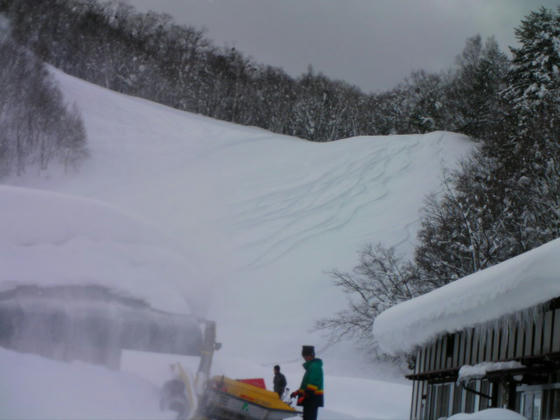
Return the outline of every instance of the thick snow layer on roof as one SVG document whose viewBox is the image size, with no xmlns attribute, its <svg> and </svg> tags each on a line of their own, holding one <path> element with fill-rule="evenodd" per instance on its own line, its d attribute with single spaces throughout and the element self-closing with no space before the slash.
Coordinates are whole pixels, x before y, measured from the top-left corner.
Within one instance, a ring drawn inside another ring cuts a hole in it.
<svg viewBox="0 0 560 420">
<path fill-rule="evenodd" d="M 472 379 L 477 379 L 484 378 L 488 372 L 498 371 L 522 368 L 525 366 L 517 361 L 507 361 L 505 362 L 484 362 L 479 364 L 473 365 L 463 365 L 459 370 L 457 382 L 467 382 Z"/>
<path fill-rule="evenodd" d="M 391 354 L 410 351 L 417 345 L 423 344 L 440 334 L 460 330 L 466 327 L 494 320 L 507 315 L 545 302 L 560 295 L 560 238 L 528 252 L 484 270 L 477 272 L 424 295 L 392 307 L 378 316 L 374 323 L 373 332 L 383 351 Z"/>
<path fill-rule="evenodd" d="M 191 312 L 184 298 L 189 292 L 178 287 L 192 274 L 184 258 L 168 239 L 147 223 L 100 202 L 56 193 L 0 185 L 0 268 L 0 292 L 24 285 L 52 286 L 67 285 L 96 285 L 106 287 L 118 294 L 142 299 L 157 309 L 179 313 Z"/>
</svg>

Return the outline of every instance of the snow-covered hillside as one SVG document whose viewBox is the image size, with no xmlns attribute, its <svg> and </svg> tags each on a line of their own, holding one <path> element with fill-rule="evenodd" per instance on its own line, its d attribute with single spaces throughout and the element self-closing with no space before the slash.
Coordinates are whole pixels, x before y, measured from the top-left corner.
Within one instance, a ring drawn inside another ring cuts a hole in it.
<svg viewBox="0 0 560 420">
<path fill-rule="evenodd" d="M 139 99 L 118 94 L 57 72 L 57 77 L 68 100 L 77 104 L 84 116 L 92 157 L 78 175 L 37 181 L 25 181 L 27 185 L 100 200 L 148 220 L 179 241 L 186 258 L 208 286 L 207 315 L 218 321 L 220 339 L 225 343 L 225 350 L 271 362 L 297 356 L 302 342 L 319 340 L 308 332 L 315 318 L 333 313 L 344 304 L 344 299 L 324 272 L 333 268 L 350 269 L 357 261 L 357 252 L 363 244 L 370 242 L 394 245 L 407 254 L 412 248 L 418 223 L 418 211 L 426 194 L 439 188 L 442 166 L 453 167 L 456 160 L 473 146 L 465 137 L 441 132 L 419 136 L 361 137 L 330 143 L 314 143 L 197 116 Z M 191 281 L 191 273 L 185 273 L 185 282 Z"/>
<path fill-rule="evenodd" d="M 313 143 L 249 127 L 238 126 L 179 111 L 158 104 L 108 91 L 54 70 L 68 102 L 75 102 L 84 116 L 91 157 L 77 175 L 52 174 L 47 178 L 12 179 L 11 184 L 104 202 L 134 219 L 141 219 L 166 238 L 165 251 L 184 256 L 185 272 L 181 290 L 194 300 L 193 310 L 218 322 L 218 339 L 223 343 L 215 365 L 227 374 L 240 364 L 231 361 L 242 360 L 269 378 L 272 365 L 279 362 L 288 375 L 289 386 L 296 387 L 301 375 L 299 352 L 302 344 L 315 344 L 325 362 L 327 410 L 361 417 L 399 418 L 408 415 L 409 385 L 378 385 L 375 380 L 350 378 L 370 375 L 357 354 L 349 352 L 346 344 L 323 351 L 324 339 L 310 330 L 315 320 L 345 307 L 345 297 L 332 284 L 326 271 L 335 268 L 348 271 L 357 263 L 357 251 L 368 242 L 395 245 L 400 252 L 409 255 L 413 247 L 423 199 L 427 193 L 438 190 L 442 167 L 452 168 L 473 146 L 464 136 L 441 132 L 423 135 L 354 138 L 330 143 Z M 345 391 L 359 384 L 360 389 L 369 389 L 349 405 Z M 90 223 L 87 213 L 83 218 L 84 227 Z M 11 269 L 18 272 L 17 261 Z"/>
</svg>

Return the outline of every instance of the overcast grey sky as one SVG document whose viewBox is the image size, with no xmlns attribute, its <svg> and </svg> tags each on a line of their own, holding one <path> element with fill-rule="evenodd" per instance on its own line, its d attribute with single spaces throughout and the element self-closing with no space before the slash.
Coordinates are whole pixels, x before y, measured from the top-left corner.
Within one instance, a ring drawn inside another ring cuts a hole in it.
<svg viewBox="0 0 560 420">
<path fill-rule="evenodd" d="M 503 51 L 515 44 L 514 29 L 525 15 L 541 6 L 556 9 L 560 4 L 560 0 L 127 0 L 140 11 L 155 10 L 171 14 L 176 22 L 207 30 L 206 34 L 216 45 L 234 47 L 258 62 L 284 68 L 291 76 L 297 76 L 306 71 L 308 65 L 334 79 L 341 79 L 358 86 L 367 92 L 389 89 L 401 81 L 413 70 L 439 71 L 452 67 L 455 57 L 462 51 L 466 38 L 479 34 L 484 38 L 494 34 Z"/>
</svg>

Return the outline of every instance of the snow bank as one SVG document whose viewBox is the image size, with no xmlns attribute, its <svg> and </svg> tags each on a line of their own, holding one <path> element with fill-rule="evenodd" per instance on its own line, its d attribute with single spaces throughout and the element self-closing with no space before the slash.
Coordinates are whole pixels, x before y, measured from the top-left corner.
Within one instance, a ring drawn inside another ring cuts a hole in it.
<svg viewBox="0 0 560 420">
<path fill-rule="evenodd" d="M 474 413 L 470 414 L 464 413 L 459 413 L 447 418 L 447 420 L 511 420 L 526 420 L 526 418 L 518 413 L 507 409 L 491 408 Z"/>
<path fill-rule="evenodd" d="M 560 238 L 502 263 L 465 277 L 422 296 L 400 304 L 387 310 L 378 316 L 373 327 L 373 332 L 383 351 L 390 353 L 407 352 L 442 333 L 457 331 L 469 326 L 493 320 L 547 301 L 560 295 Z"/>
<path fill-rule="evenodd" d="M 56 193 L 5 186 L 0 186 L 0 264 L 0 292 L 22 285 L 55 286 L 66 285 L 91 285 L 104 286 L 120 295 L 143 299 L 155 308 L 176 313 L 186 313 L 190 311 L 185 299 L 188 295 L 189 266 L 184 258 L 164 236 L 146 222 L 122 212 L 110 206 L 91 199 L 83 199 Z"/>
<path fill-rule="evenodd" d="M 195 371 L 198 360 L 187 356 L 166 355 L 136 352 L 125 352 L 121 372 L 80 362 L 68 363 L 54 361 L 37 356 L 17 353 L 0 348 L 0 371 L 4 380 L 0 380 L 0 420 L 27 419 L 40 420 L 44 419 L 103 420 L 169 420 L 177 418 L 175 412 L 159 411 L 159 390 L 164 381 L 171 377 L 169 365 L 179 361 L 189 371 Z M 325 379 L 327 407 L 320 409 L 320 419 L 327 420 L 378 419 L 388 420 L 408 418 L 410 385 L 389 383 L 381 381 L 339 377 L 326 374 Z M 227 372 L 232 378 L 263 377 L 269 389 L 272 384 L 272 366 L 261 366 L 246 360 L 227 358 L 217 352 L 215 374 Z M 290 389 L 297 389 L 303 373 L 303 367 L 295 365 L 283 366 Z"/>
<path fill-rule="evenodd" d="M 395 419 L 401 420 L 409 417 L 411 390 L 410 383 L 395 383 L 372 379 L 357 378 L 334 375 L 329 372 L 330 361 L 325 359 L 325 407 L 320 409 L 319 418 L 323 420 L 380 419 L 386 420 Z M 170 377 L 169 367 L 172 363 L 180 362 L 187 371 L 195 372 L 197 367 L 198 359 L 192 357 L 160 354 L 156 355 L 149 353 L 133 351 L 125 351 L 123 355 L 122 364 L 123 371 L 136 374 L 159 386 Z M 272 389 L 273 383 L 273 365 L 263 366 L 247 359 L 226 356 L 221 350 L 215 353 L 212 369 L 212 375 L 224 375 L 234 379 L 251 378 L 263 378 L 268 389 Z M 298 388 L 304 372 L 301 362 L 293 362 L 288 364 L 281 363 L 281 370 L 286 376 L 289 389 L 294 390 Z"/>
<path fill-rule="evenodd" d="M 71 364 L 54 361 L 33 355 L 16 353 L 0 348 L 0 370 L 3 378 L 0 382 L 0 420 L 25 419 L 122 420 L 174 420 L 177 413 L 159 410 L 159 388 L 138 376 L 130 373 L 112 371 L 105 368 L 76 362 Z"/>
</svg>

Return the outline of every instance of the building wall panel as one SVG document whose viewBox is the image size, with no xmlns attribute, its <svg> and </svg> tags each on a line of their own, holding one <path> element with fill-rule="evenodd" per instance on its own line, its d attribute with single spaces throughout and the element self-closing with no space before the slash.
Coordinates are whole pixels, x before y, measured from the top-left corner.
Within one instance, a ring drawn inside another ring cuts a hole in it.
<svg viewBox="0 0 560 420">
<path fill-rule="evenodd" d="M 521 334 L 519 334 L 523 336 L 524 343 L 523 348 L 523 356 L 529 356 L 533 355 L 534 341 L 534 332 L 535 328 L 533 320 L 529 320 L 521 324 Z"/>
<path fill-rule="evenodd" d="M 514 358 L 520 358 L 524 356 L 524 341 L 525 339 L 524 328 L 517 324 L 514 327 L 516 331 L 515 333 L 516 341 Z M 521 325 L 525 326 L 526 324 L 522 321 Z"/>
<path fill-rule="evenodd" d="M 427 394 L 427 384 L 426 380 L 421 382 L 420 391 L 421 400 L 420 409 L 420 413 L 419 418 L 424 419 L 426 418 L 426 414 Z"/>
<path fill-rule="evenodd" d="M 484 360 L 485 360 L 485 349 L 487 337 L 487 332 L 486 330 L 481 328 L 477 328 L 476 330 L 476 334 L 478 338 L 477 340 L 476 363 L 478 363 Z"/>
<path fill-rule="evenodd" d="M 500 329 L 500 336 L 501 338 L 499 350 L 499 360 L 504 361 L 502 360 L 507 360 L 508 356 L 508 352 L 510 337 L 509 338 L 510 333 L 510 329 L 506 326 L 502 326 Z"/>
<path fill-rule="evenodd" d="M 551 352 L 552 344 L 553 323 L 554 311 L 547 311 L 544 315 L 543 321 L 542 354 L 546 354 Z"/>
<path fill-rule="evenodd" d="M 432 343 L 428 348 L 428 372 L 430 372 L 434 370 L 435 351 L 436 343 Z"/>
<path fill-rule="evenodd" d="M 465 337 L 465 333 L 464 331 L 460 331 L 457 335 L 457 356 L 458 354 L 456 366 L 459 367 L 463 365 L 464 363 Z"/>
<path fill-rule="evenodd" d="M 542 345 L 543 333 L 544 323 L 543 314 L 538 314 L 535 319 L 534 324 L 534 330 L 533 353 L 535 355 L 542 355 Z"/>
<path fill-rule="evenodd" d="M 418 388 L 419 384 L 418 381 L 413 381 L 412 390 L 412 398 L 410 412 L 410 417 L 409 415 L 410 420 L 414 420 L 418 418 L 417 415 L 418 411 L 417 407 L 420 400 L 419 396 L 418 395 Z"/>
<path fill-rule="evenodd" d="M 455 349 L 456 334 L 448 334 L 446 337 L 446 344 L 445 349 L 446 353 L 446 361 L 445 368 L 447 369 L 451 369 L 455 366 L 453 362 Z"/>
<path fill-rule="evenodd" d="M 444 367 L 444 361 L 445 361 L 443 349 L 444 349 L 444 339 L 443 337 L 439 337 L 436 341 L 435 354 L 435 370 L 442 370 Z"/>
<path fill-rule="evenodd" d="M 560 350 L 560 309 L 555 309 L 554 312 L 553 328 L 552 339 L 552 346 L 551 351 L 554 352 L 559 352 Z"/>
<path fill-rule="evenodd" d="M 491 361 L 495 360 L 493 356 L 494 346 L 494 342 L 495 328 L 489 328 L 487 331 L 486 341 L 485 346 L 485 352 L 484 359 L 487 361 Z"/>
<path fill-rule="evenodd" d="M 498 326 L 497 325 L 494 329 L 495 333 L 494 333 L 493 356 L 493 360 L 496 361 L 501 360 L 501 352 L 502 334 L 502 330 L 503 329 Z"/>
<path fill-rule="evenodd" d="M 472 364 L 471 360 L 472 356 L 472 340 L 473 338 L 472 333 L 472 329 L 468 329 L 470 330 L 467 330 L 466 338 L 465 351 L 465 359 L 464 364 L 468 365 Z"/>
<path fill-rule="evenodd" d="M 453 369 L 468 364 L 473 365 L 487 361 L 499 361 L 526 358 L 560 351 L 560 308 L 535 315 L 533 319 L 517 322 L 513 319 L 503 324 L 489 324 L 487 328 L 471 328 L 452 334 L 443 335 L 417 351 L 414 373 L 422 373 Z M 451 383 L 431 385 L 426 381 L 414 381 L 410 406 L 410 418 L 415 420 L 435 418 L 456 413 L 461 411 L 469 412 L 490 407 L 490 398 L 472 395 Z M 505 389 L 500 391 L 503 386 L 500 382 L 493 383 L 476 381 L 476 388 L 486 395 L 495 394 L 498 406 L 504 402 Z M 475 383 L 471 383 L 470 387 L 474 387 Z M 560 381 L 556 376 L 554 381 Z M 543 399 L 543 404 L 549 402 Z"/>
<path fill-rule="evenodd" d="M 462 401 L 463 397 L 462 395 L 464 391 L 463 390 L 459 385 L 455 384 L 454 385 L 454 390 L 453 401 L 452 414 L 455 414 L 461 412 L 462 408 Z"/>
<path fill-rule="evenodd" d="M 480 328 L 479 331 L 478 351 L 477 358 L 477 363 L 481 361 L 487 360 L 486 359 L 486 347 L 488 331 L 485 329 Z"/>
<path fill-rule="evenodd" d="M 459 366 L 459 355 L 460 349 L 459 351 L 460 343 L 460 333 L 456 332 L 453 336 L 454 337 L 453 354 L 452 363 L 452 367 L 455 368 Z"/>
<path fill-rule="evenodd" d="M 450 340 L 448 335 L 444 335 L 442 338 L 442 351 L 441 355 L 442 361 L 442 367 L 440 367 L 444 370 L 447 369 L 450 364 L 448 360 L 448 347 L 451 345 Z"/>
<path fill-rule="evenodd" d="M 512 359 L 515 357 L 516 343 L 516 332 L 515 328 L 511 325 L 510 324 L 507 328 L 508 335 L 507 354 L 505 359 Z"/>
</svg>

